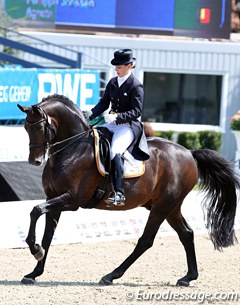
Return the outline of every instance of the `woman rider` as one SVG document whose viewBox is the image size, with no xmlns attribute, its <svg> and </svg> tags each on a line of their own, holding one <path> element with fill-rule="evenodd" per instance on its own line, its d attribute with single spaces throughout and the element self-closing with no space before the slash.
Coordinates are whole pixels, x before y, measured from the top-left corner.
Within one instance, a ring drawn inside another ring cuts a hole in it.
<svg viewBox="0 0 240 305">
<path fill-rule="evenodd" d="M 142 160 L 147 160 L 149 157 L 147 143 L 140 118 L 142 114 L 144 95 L 143 86 L 135 77 L 132 73 L 132 70 L 135 66 L 136 59 L 133 57 L 133 53 L 131 49 L 122 49 L 115 52 L 110 64 L 114 65 L 117 76 L 112 78 L 107 85 L 104 93 L 98 104 L 87 113 L 90 120 L 91 120 L 100 115 L 110 107 L 109 113 L 104 115 L 105 123 L 103 126 L 107 128 L 113 134 L 111 142 L 111 158 L 114 170 L 113 177 L 113 182 L 114 192 L 109 194 L 109 198 L 105 200 L 109 205 L 120 206 L 125 204 L 124 184 L 123 175 L 123 163 L 122 154 L 128 149 L 135 159 Z"/>
</svg>

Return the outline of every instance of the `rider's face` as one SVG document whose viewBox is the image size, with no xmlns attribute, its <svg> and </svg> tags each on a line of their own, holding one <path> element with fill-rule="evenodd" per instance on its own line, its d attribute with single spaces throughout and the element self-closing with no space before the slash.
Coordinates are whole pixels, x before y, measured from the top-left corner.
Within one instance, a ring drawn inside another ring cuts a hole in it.
<svg viewBox="0 0 240 305">
<path fill-rule="evenodd" d="M 123 77 L 128 74 L 128 73 L 131 68 L 131 64 L 126 64 L 128 65 L 121 65 L 115 66 L 115 70 L 117 74 L 119 77 Z"/>
</svg>

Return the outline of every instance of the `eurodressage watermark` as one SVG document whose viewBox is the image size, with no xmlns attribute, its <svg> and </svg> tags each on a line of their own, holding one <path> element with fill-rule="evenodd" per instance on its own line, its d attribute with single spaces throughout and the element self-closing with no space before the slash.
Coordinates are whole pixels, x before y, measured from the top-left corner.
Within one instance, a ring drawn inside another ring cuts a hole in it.
<svg viewBox="0 0 240 305">
<path fill-rule="evenodd" d="M 155 292 L 140 290 L 134 291 L 136 292 L 128 291 L 126 293 L 126 300 L 130 302 L 131 301 L 137 301 L 141 302 L 152 301 L 156 302 L 161 301 L 195 301 L 199 304 L 204 304 L 205 302 L 220 301 L 225 301 L 238 302 L 240 299 L 240 292 L 218 292 L 214 293 L 204 292 L 171 292 L 170 290 L 163 292 Z"/>
</svg>

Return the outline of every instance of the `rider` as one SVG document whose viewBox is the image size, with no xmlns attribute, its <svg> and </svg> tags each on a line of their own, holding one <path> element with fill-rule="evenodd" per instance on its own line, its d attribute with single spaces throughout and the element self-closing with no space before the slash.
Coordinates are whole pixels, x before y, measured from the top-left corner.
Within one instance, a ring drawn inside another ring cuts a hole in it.
<svg viewBox="0 0 240 305">
<path fill-rule="evenodd" d="M 109 205 L 118 206 L 124 205 L 125 201 L 123 173 L 123 162 L 122 155 L 126 149 L 138 160 L 147 160 L 149 157 L 147 144 L 142 124 L 139 120 L 142 114 L 143 103 L 144 95 L 143 86 L 134 76 L 131 71 L 135 66 L 136 59 L 133 57 L 133 53 L 131 49 L 122 49 L 115 52 L 111 63 L 115 68 L 117 75 L 110 80 L 107 85 L 103 96 L 100 100 L 98 104 L 87 113 L 90 120 L 100 115 L 110 107 L 110 112 L 104 115 L 105 122 L 104 126 L 113 134 L 111 142 L 111 158 L 114 170 L 113 177 L 113 181 L 114 193 L 110 193 L 109 197 L 106 201 Z"/>
</svg>

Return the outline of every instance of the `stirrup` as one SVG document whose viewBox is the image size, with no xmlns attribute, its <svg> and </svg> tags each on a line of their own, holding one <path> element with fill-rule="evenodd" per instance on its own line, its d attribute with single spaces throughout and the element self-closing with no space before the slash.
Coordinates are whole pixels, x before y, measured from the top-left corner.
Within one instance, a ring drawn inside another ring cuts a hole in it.
<svg viewBox="0 0 240 305">
<path fill-rule="evenodd" d="M 118 192 L 112 192 L 108 195 L 110 196 L 104 201 L 109 205 L 107 206 L 124 206 L 125 204 L 125 200 L 126 200 L 124 195 L 122 193 Z"/>
</svg>

